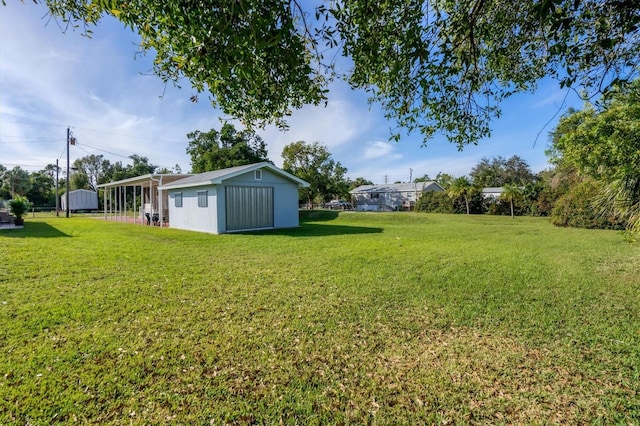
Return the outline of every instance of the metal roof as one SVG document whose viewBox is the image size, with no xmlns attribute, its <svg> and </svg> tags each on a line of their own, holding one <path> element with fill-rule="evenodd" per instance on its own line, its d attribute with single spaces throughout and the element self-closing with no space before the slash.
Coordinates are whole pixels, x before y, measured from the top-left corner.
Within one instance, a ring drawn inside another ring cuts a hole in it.
<svg viewBox="0 0 640 426">
<path fill-rule="evenodd" d="M 309 187 L 309 183 L 267 162 L 263 162 L 253 164 L 240 166 L 201 173 L 161 186 L 159 189 L 163 190 L 177 188 L 200 186 L 214 184 L 220 184 L 224 180 L 259 169 L 267 169 L 298 184 L 300 187 Z"/>
<path fill-rule="evenodd" d="M 148 174 L 140 176 L 125 179 L 117 181 L 113 181 L 108 183 L 97 185 L 97 188 L 106 188 L 124 186 L 140 186 L 143 184 L 147 185 L 149 181 L 160 182 L 169 181 L 169 182 L 181 179 L 192 176 L 192 174 Z"/>
</svg>

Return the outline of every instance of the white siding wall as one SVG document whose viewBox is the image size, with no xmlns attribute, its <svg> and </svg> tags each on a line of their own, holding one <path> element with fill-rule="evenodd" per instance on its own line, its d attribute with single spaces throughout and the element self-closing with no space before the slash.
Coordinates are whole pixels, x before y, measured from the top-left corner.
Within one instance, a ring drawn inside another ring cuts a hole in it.
<svg viewBox="0 0 640 426">
<path fill-rule="evenodd" d="M 211 185 L 201 187 L 178 189 L 173 189 L 169 190 L 169 207 L 170 227 L 178 229 L 190 230 L 211 233 L 218 233 L 218 221 L 216 211 L 217 189 L 215 185 Z M 207 190 L 208 208 L 198 207 L 198 192 Z M 175 207 L 175 193 L 182 193 L 182 207 Z"/>
<path fill-rule="evenodd" d="M 254 171 L 224 181 L 222 185 L 212 185 L 188 188 L 175 188 L 169 190 L 169 206 L 170 228 L 198 231 L 217 234 L 226 232 L 226 220 L 225 189 L 226 185 L 235 186 L 265 186 L 274 188 L 274 228 L 286 228 L 299 226 L 298 199 L 298 184 L 262 168 L 262 179 L 256 181 Z M 198 207 L 197 198 L 197 193 L 203 190 L 208 190 L 208 208 Z M 183 207 L 175 207 L 175 193 L 182 193 Z"/>
</svg>

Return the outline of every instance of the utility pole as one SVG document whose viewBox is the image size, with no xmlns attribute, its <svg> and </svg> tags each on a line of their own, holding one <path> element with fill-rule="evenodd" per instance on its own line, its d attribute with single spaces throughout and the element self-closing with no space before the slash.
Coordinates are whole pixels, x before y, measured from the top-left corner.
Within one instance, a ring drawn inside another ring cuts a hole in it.
<svg viewBox="0 0 640 426">
<path fill-rule="evenodd" d="M 70 178 L 70 154 L 69 150 L 70 142 L 70 126 L 67 129 L 67 155 L 66 178 L 66 190 L 65 195 L 66 217 L 69 218 L 70 208 L 69 204 Z"/>
<path fill-rule="evenodd" d="M 56 216 L 59 217 L 59 166 L 59 159 L 56 159 L 56 177 L 55 186 Z"/>
<path fill-rule="evenodd" d="M 386 175 L 384 175 L 384 180 L 385 186 L 388 182 L 388 176 Z"/>
<path fill-rule="evenodd" d="M 409 169 L 410 173 L 409 183 L 411 183 L 413 181 L 412 177 L 413 169 L 411 168 Z"/>
<path fill-rule="evenodd" d="M 67 175 L 66 184 L 66 191 L 65 195 L 66 205 L 66 216 L 68 219 L 70 211 L 70 202 L 69 198 L 70 186 L 70 151 L 69 147 L 76 144 L 76 139 L 71 135 L 70 126 L 67 129 L 67 167 L 66 171 Z"/>
</svg>

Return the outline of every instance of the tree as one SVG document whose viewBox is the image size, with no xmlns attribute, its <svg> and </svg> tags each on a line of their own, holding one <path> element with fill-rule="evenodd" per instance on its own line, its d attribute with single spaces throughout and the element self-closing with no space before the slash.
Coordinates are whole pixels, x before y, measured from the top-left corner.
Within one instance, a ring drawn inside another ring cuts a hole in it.
<svg viewBox="0 0 640 426">
<path fill-rule="evenodd" d="M 191 132 L 187 136 L 189 141 L 187 151 L 191 158 L 192 172 L 197 173 L 268 161 L 266 145 L 262 139 L 251 130 L 246 130 L 238 132 L 232 124 L 225 123 L 219 132 L 213 129 L 205 133 L 198 131 Z"/>
<path fill-rule="evenodd" d="M 554 162 L 577 170 L 582 176 L 591 177 L 603 185 L 595 204 L 604 216 L 614 215 L 628 223 L 628 228 L 640 233 L 640 80 L 636 80 L 626 90 L 615 93 L 606 108 L 598 109 L 592 105 L 587 105 L 582 111 L 573 111 L 562 117 L 552 136 L 552 147 L 548 152 Z"/>
<path fill-rule="evenodd" d="M 111 162 L 102 155 L 90 155 L 78 159 L 74 161 L 73 166 L 76 170 L 72 177 L 72 184 L 77 189 L 88 189 L 93 191 L 97 191 L 97 185 L 105 183 L 105 179 L 111 166 Z"/>
<path fill-rule="evenodd" d="M 352 181 L 349 181 L 349 189 L 353 189 L 360 186 L 367 185 L 373 185 L 373 182 L 366 179 L 362 177 L 359 177 Z"/>
<path fill-rule="evenodd" d="M 135 177 L 150 174 L 156 173 L 156 171 L 159 167 L 156 165 L 149 163 L 149 159 L 147 157 L 136 155 L 135 154 L 128 157 L 132 160 L 132 164 L 127 166 L 127 171 L 128 177 Z"/>
<path fill-rule="evenodd" d="M 454 179 L 451 185 L 447 190 L 447 192 L 450 198 L 454 199 L 462 197 L 464 200 L 466 208 L 466 213 L 470 215 L 469 200 L 469 196 L 474 192 L 472 184 L 470 180 L 465 176 L 464 176 Z"/>
<path fill-rule="evenodd" d="M 542 77 L 551 76 L 558 80 L 560 87 L 579 87 L 587 93 L 602 92 L 631 80 L 638 74 L 640 58 L 640 6 L 635 1 L 571 0 L 524 1 L 515 6 L 510 2 L 487 0 L 373 2 L 365 0 L 351 0 L 322 3 L 310 11 L 301 0 L 247 0 L 231 2 L 185 2 L 145 0 L 46 0 L 51 13 L 71 25 L 96 24 L 103 15 L 112 15 L 141 34 L 141 50 L 155 53 L 154 70 L 165 82 L 188 78 L 197 92 L 209 92 L 212 103 L 248 126 L 270 122 L 286 127 L 284 119 L 294 108 L 325 101 L 330 81 L 335 77 L 345 78 L 353 87 L 365 89 L 400 128 L 421 132 L 427 141 L 438 130 L 460 147 L 489 135 L 490 120 L 500 115 L 499 103 L 514 93 L 533 90 Z M 342 63 L 339 53 L 350 60 L 350 71 L 340 74 L 336 71 Z M 391 135 L 399 140 L 399 131 Z"/>
<path fill-rule="evenodd" d="M 482 158 L 478 164 L 472 169 L 470 175 L 475 186 L 480 187 L 500 187 L 508 184 L 512 184 L 522 185 L 533 180 L 534 176 L 525 160 L 516 155 L 508 159 L 498 156 L 491 159 L 486 158 Z"/>
<path fill-rule="evenodd" d="M 523 199 L 523 191 L 521 188 L 514 185 L 503 185 L 503 191 L 500 196 L 500 200 L 505 200 L 509 202 L 510 206 L 511 217 L 514 218 L 514 202 Z"/>
<path fill-rule="evenodd" d="M 46 169 L 36 172 L 30 173 L 31 186 L 30 190 L 26 193 L 26 197 L 30 200 L 33 205 L 38 206 L 50 206 L 55 205 L 55 182 Z"/>
<path fill-rule="evenodd" d="M 449 174 L 441 172 L 439 172 L 436 176 L 435 181 L 446 190 L 450 187 L 452 183 L 455 179 L 455 177 Z"/>
<path fill-rule="evenodd" d="M 17 166 L 12 169 L 3 171 L 2 186 L 5 192 L 9 193 L 12 197 L 16 194 L 23 196 L 30 190 L 32 185 L 29 174 L 30 173 Z"/>
<path fill-rule="evenodd" d="M 5 181 L 7 180 L 8 176 L 6 175 L 7 171 L 6 167 L 4 165 L 0 164 L 0 200 L 5 199 L 9 199 L 11 196 L 10 192 L 8 189 L 7 185 L 5 185 Z"/>
<path fill-rule="evenodd" d="M 301 199 L 307 201 L 310 205 L 315 201 L 324 202 L 336 197 L 342 197 L 348 194 L 348 183 L 345 178 L 347 170 L 340 163 L 333 160 L 327 147 L 317 142 L 309 144 L 303 141 L 298 141 L 285 146 L 282 153 L 284 170 L 308 182 L 311 187 L 301 189 L 300 194 Z"/>
</svg>

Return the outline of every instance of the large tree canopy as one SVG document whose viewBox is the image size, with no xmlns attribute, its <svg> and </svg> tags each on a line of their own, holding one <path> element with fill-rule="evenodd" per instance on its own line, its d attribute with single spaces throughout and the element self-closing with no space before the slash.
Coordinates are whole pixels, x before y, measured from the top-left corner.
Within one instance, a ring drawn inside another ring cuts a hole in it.
<svg viewBox="0 0 640 426">
<path fill-rule="evenodd" d="M 246 130 L 238 132 L 232 124 L 225 123 L 219 132 L 213 128 L 208 132 L 195 131 L 187 134 L 188 142 L 187 153 L 191 156 L 192 174 L 261 162 L 269 161 L 265 142 L 252 131 Z"/>
<path fill-rule="evenodd" d="M 460 148 L 490 134 L 490 120 L 500 115 L 500 102 L 513 93 L 533 90 L 538 80 L 545 76 L 556 77 L 561 87 L 577 87 L 589 94 L 601 92 L 630 80 L 637 76 L 640 53 L 640 3 L 634 0 L 528 0 L 515 3 L 501 0 L 409 0 L 401 1 L 333 0 L 321 2 L 314 7 L 300 0 L 174 0 L 40 0 L 47 4 L 52 14 L 72 24 L 96 23 L 102 15 L 112 15 L 140 33 L 142 50 L 156 52 L 155 72 L 166 81 L 187 77 L 197 91 L 210 93 L 211 102 L 249 126 L 273 122 L 283 126 L 290 109 L 325 101 L 329 81 L 336 75 L 369 92 L 372 100 L 380 102 L 389 118 L 406 130 L 422 132 L 425 142 L 436 132 L 441 132 Z M 339 54 L 349 59 L 353 67 L 342 73 L 333 72 Z"/>
<path fill-rule="evenodd" d="M 303 141 L 297 141 L 284 146 L 282 154 L 284 170 L 308 182 L 310 187 L 300 189 L 300 199 L 307 201 L 310 205 L 314 202 L 324 202 L 333 198 L 346 196 L 349 185 L 345 177 L 347 170 L 341 163 L 334 161 L 327 147 L 317 142 L 309 144 Z"/>
<path fill-rule="evenodd" d="M 475 186 L 480 187 L 499 187 L 510 184 L 513 185 L 523 185 L 527 182 L 531 182 L 534 178 L 529 166 L 525 160 L 518 156 L 514 155 L 508 159 L 498 156 L 491 159 L 486 158 L 482 158 L 478 164 L 472 168 L 470 175 Z"/>
</svg>

